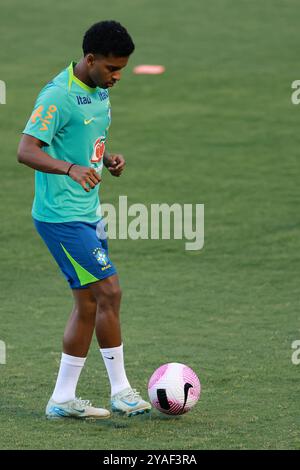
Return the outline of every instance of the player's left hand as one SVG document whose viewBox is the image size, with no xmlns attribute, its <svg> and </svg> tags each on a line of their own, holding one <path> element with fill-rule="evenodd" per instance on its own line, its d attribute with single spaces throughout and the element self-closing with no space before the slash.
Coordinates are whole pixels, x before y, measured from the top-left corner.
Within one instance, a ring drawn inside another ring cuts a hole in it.
<svg viewBox="0 0 300 470">
<path fill-rule="evenodd" d="M 113 176 L 115 176 L 119 177 L 123 171 L 126 163 L 124 158 L 123 155 L 119 154 L 110 154 L 107 168 Z"/>
</svg>

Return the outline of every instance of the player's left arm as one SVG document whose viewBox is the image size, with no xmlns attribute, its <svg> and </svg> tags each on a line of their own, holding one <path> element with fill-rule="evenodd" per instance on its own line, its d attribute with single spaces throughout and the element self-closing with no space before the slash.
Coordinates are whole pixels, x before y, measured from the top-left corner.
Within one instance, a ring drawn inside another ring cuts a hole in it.
<svg viewBox="0 0 300 470">
<path fill-rule="evenodd" d="M 113 176 L 115 176 L 119 177 L 123 171 L 125 167 L 126 163 L 124 158 L 123 155 L 119 154 L 109 154 L 106 150 L 103 157 L 103 163 L 104 165 L 109 171 Z"/>
</svg>

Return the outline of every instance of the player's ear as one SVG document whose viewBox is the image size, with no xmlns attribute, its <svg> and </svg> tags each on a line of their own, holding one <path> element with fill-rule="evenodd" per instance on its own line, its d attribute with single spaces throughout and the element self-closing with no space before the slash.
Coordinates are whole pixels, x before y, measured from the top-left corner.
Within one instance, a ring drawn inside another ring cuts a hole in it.
<svg viewBox="0 0 300 470">
<path fill-rule="evenodd" d="M 95 62 L 96 59 L 93 53 L 88 53 L 85 57 L 86 61 L 88 65 L 89 66 L 93 66 Z"/>
</svg>

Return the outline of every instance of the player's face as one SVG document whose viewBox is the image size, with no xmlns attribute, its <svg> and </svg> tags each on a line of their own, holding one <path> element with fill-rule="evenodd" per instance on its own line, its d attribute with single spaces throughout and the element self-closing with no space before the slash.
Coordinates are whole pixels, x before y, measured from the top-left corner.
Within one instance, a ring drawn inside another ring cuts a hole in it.
<svg viewBox="0 0 300 470">
<path fill-rule="evenodd" d="M 88 54 L 87 58 L 87 62 L 89 69 L 89 75 L 92 80 L 96 86 L 103 88 L 108 88 L 113 86 L 117 82 L 121 79 L 121 71 L 127 64 L 129 57 L 115 57 L 111 55 L 106 57 L 104 56 L 99 56 L 92 54 Z"/>
</svg>

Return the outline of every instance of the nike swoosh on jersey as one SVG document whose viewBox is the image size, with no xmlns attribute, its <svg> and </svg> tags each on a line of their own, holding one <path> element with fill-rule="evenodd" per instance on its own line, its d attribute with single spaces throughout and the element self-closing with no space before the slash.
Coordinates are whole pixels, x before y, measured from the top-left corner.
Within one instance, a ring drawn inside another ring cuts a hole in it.
<svg viewBox="0 0 300 470">
<path fill-rule="evenodd" d="M 86 119 L 84 120 L 84 124 L 87 125 L 91 123 L 95 118 L 93 117 L 90 119 Z"/>
</svg>

